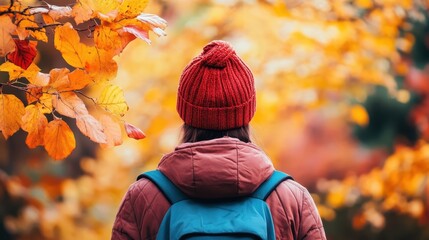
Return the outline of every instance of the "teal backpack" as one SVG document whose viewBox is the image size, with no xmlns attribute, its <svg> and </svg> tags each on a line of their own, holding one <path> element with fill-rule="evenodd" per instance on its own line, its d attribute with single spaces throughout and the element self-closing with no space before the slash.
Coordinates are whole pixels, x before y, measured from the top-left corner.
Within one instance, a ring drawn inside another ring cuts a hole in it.
<svg viewBox="0 0 429 240">
<path fill-rule="evenodd" d="M 288 175 L 279 171 L 274 171 L 271 177 L 261 184 L 257 190 L 250 196 L 230 199 L 210 200 L 192 199 L 188 197 L 183 193 L 163 174 L 157 170 L 140 174 L 137 179 L 146 178 L 152 181 L 162 192 L 171 204 L 161 223 L 157 236 L 157 240 L 175 240 L 190 239 L 194 240 L 207 239 L 252 239 L 275 240 L 275 235 L 274 226 L 270 210 L 265 201 L 272 191 L 283 181 L 287 179 L 293 179 Z"/>
</svg>

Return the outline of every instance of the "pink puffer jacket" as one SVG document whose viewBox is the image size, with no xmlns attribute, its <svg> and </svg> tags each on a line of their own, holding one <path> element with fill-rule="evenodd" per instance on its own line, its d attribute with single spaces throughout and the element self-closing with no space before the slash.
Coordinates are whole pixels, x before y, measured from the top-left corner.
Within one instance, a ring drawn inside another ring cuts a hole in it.
<svg viewBox="0 0 429 240">
<path fill-rule="evenodd" d="M 158 168 L 184 192 L 191 197 L 200 198 L 212 198 L 242 196 L 250 194 L 266 179 L 271 175 L 274 169 L 272 164 L 268 157 L 254 144 L 242 142 L 234 138 L 224 137 L 224 138 L 194 143 L 185 143 L 178 146 L 175 151 L 163 157 Z M 266 201 L 270 208 L 275 226 L 276 239 L 326 239 L 322 223 L 314 202 L 306 189 L 293 180 L 288 180 L 281 183 L 271 194 Z M 170 205 L 166 199 L 153 183 L 146 179 L 142 179 L 131 185 L 123 200 L 113 226 L 112 239 L 116 240 L 129 239 L 141 240 L 156 239 L 156 235 L 161 222 Z"/>
</svg>

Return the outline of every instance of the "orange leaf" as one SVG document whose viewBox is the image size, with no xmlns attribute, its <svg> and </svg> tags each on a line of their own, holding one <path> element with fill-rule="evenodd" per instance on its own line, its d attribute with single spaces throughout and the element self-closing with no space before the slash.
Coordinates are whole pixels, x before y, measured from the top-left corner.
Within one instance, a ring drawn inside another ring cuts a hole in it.
<svg viewBox="0 0 429 240">
<path fill-rule="evenodd" d="M 64 77 L 65 79 L 70 72 L 70 70 L 66 68 L 53 68 L 49 73 L 50 78 L 49 83 L 53 88 L 57 88 L 59 84 L 56 82 L 62 82 Z"/>
<path fill-rule="evenodd" d="M 134 35 L 136 37 L 141 39 L 145 41 L 149 44 L 151 43 L 150 39 L 149 38 L 149 33 L 147 29 L 143 29 L 138 27 L 139 26 L 133 25 L 130 25 L 123 27 L 122 30 L 129 33 Z"/>
<path fill-rule="evenodd" d="M 30 104 L 40 99 L 41 96 L 42 98 L 43 92 L 43 87 L 36 86 L 34 85 L 29 85 L 31 84 L 27 85 L 27 89 L 26 96 L 28 104 Z"/>
<path fill-rule="evenodd" d="M 115 31 L 113 31 L 111 27 L 103 25 L 100 25 L 95 28 L 94 35 L 94 40 L 97 47 L 103 49 L 108 50 L 115 51 L 115 53 L 120 53 L 122 50 L 122 43 L 118 33 Z"/>
<path fill-rule="evenodd" d="M 146 137 L 144 133 L 138 128 L 129 123 L 125 122 L 124 124 L 125 130 L 127 134 L 128 137 L 133 138 L 137 140 L 144 139 Z"/>
<path fill-rule="evenodd" d="M 103 126 L 106 137 L 107 143 L 102 145 L 104 147 L 111 147 L 121 145 L 123 141 L 122 136 L 122 132 L 121 127 L 119 122 L 117 121 L 111 116 L 108 114 L 105 113 L 98 115 L 97 118 Z"/>
<path fill-rule="evenodd" d="M 90 83 L 92 82 L 92 78 L 83 70 L 79 69 L 77 69 L 65 76 L 62 76 L 56 79 L 51 85 L 52 87 L 57 89 L 59 91 L 64 91 L 77 90 L 81 89 L 85 87 Z"/>
<path fill-rule="evenodd" d="M 75 138 L 73 133 L 67 123 L 60 119 L 56 119 L 48 123 L 47 128 L 46 126 L 44 137 L 44 141 L 45 145 L 44 146 L 49 155 L 56 160 L 61 160 L 68 156 L 74 149 L 76 145 Z"/>
<path fill-rule="evenodd" d="M 18 131 L 21 125 L 22 121 L 22 117 L 25 112 L 24 104 L 14 95 L 10 94 L 0 94 L 0 129 L 6 139 L 17 131 Z"/>
<path fill-rule="evenodd" d="M 76 117 L 76 124 L 79 129 L 84 135 L 88 137 L 93 141 L 99 143 L 107 143 L 106 134 L 105 136 L 103 127 L 100 122 L 95 119 L 92 115 L 87 114 L 85 115 L 80 115 Z"/>
<path fill-rule="evenodd" d="M 17 33 L 20 40 L 22 40 L 26 39 L 30 35 L 36 39 L 45 42 L 49 41 L 48 40 L 48 38 L 46 34 L 46 29 L 42 28 L 34 31 L 33 30 L 29 30 L 26 28 L 38 28 L 39 26 L 36 21 L 34 16 L 30 16 L 23 19 L 19 20 L 19 26 L 16 30 Z"/>
<path fill-rule="evenodd" d="M 5 56 L 9 53 L 15 50 L 15 43 L 11 37 L 11 33 L 15 32 L 17 26 L 13 24 L 9 16 L 0 16 L 0 57 L 4 57 Z"/>
<path fill-rule="evenodd" d="M 53 24 L 55 23 L 55 21 L 49 14 L 45 13 L 43 13 L 42 16 L 43 20 L 46 25 Z"/>
<path fill-rule="evenodd" d="M 93 13 L 91 8 L 82 4 L 79 2 L 73 6 L 72 12 L 72 16 L 73 16 L 76 23 L 76 24 L 80 24 L 92 18 L 92 13 Z"/>
<path fill-rule="evenodd" d="M 46 116 L 34 105 L 30 105 L 25 108 L 26 112 L 22 118 L 22 129 L 28 133 L 26 140 L 26 144 L 31 148 L 34 148 L 41 145 L 44 145 L 44 137 L 45 129 L 48 123 Z"/>
<path fill-rule="evenodd" d="M 15 65 L 19 66 L 25 70 L 30 66 L 37 54 L 36 45 L 37 45 L 37 41 L 22 40 L 14 39 L 16 46 L 16 50 L 11 53 L 7 55 L 8 60 L 15 64 Z"/>
<path fill-rule="evenodd" d="M 62 92 L 57 95 L 53 95 L 52 98 L 53 107 L 57 110 L 56 111 L 65 116 L 71 117 L 72 118 L 76 118 L 79 116 L 87 115 L 88 111 L 83 101 L 73 92 Z"/>
<path fill-rule="evenodd" d="M 64 59 L 72 66 L 78 68 L 85 68 L 89 74 L 93 77 L 94 81 L 103 80 L 109 80 L 116 76 L 117 68 L 117 63 L 112 59 L 116 52 L 109 50 L 109 51 L 86 45 L 80 42 L 80 37 L 76 31 L 70 23 L 67 23 L 63 26 L 56 28 L 54 42 L 55 48 L 61 52 Z"/>
<path fill-rule="evenodd" d="M 77 32 L 70 23 L 66 23 L 66 24 L 55 29 L 54 44 L 55 48 L 61 52 L 64 59 L 67 63 L 74 67 L 79 68 L 84 68 L 88 59 L 90 59 L 96 54 L 95 49 L 84 44 L 80 42 L 80 38 Z"/>
</svg>

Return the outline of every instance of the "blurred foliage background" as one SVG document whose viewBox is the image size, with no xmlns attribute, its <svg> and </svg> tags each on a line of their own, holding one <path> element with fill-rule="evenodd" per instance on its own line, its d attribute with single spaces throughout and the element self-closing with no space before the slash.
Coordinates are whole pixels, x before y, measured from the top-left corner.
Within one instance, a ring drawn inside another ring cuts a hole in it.
<svg viewBox="0 0 429 240">
<path fill-rule="evenodd" d="M 151 0 L 146 11 L 159 15 L 168 21 L 167 37 L 153 38 L 151 46 L 143 41 L 133 41 L 117 59 L 119 70 L 115 83 L 123 88 L 130 108 L 125 118 L 146 132 L 147 138 L 140 141 L 128 139 L 119 147 L 102 149 L 77 132 L 77 148 L 69 158 L 60 162 L 52 161 L 42 149 L 28 150 L 24 143 L 25 135 L 21 130 L 8 140 L 0 139 L 0 239 L 109 239 L 113 222 L 121 200 L 128 187 L 140 172 L 155 168 L 162 155 L 173 150 L 179 140 L 181 121 L 175 110 L 176 92 L 181 72 L 188 62 L 211 40 L 222 39 L 230 42 L 254 73 L 257 91 L 257 112 L 251 123 L 254 141 L 264 149 L 278 168 L 289 173 L 310 190 L 318 206 L 329 239 L 429 239 L 429 22 L 428 18 L 429 0 L 195 0 L 181 1 Z M 52 46 L 44 46 L 39 54 L 39 64 L 45 71 L 62 64 Z M 67 1 L 50 1 L 51 4 L 63 3 Z"/>
</svg>

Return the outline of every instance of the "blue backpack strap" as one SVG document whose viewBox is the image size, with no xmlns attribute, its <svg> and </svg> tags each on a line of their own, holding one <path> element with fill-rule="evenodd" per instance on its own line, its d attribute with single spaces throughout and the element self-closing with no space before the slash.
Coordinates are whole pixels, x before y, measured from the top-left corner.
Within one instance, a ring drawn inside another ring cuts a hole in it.
<svg viewBox="0 0 429 240">
<path fill-rule="evenodd" d="M 280 171 L 275 170 L 271 176 L 259 186 L 257 190 L 251 196 L 265 201 L 274 189 L 282 182 L 288 179 L 293 179 L 292 177 L 287 174 Z"/>
<path fill-rule="evenodd" d="M 168 200 L 171 204 L 172 204 L 189 198 L 186 195 L 182 193 L 180 189 L 175 186 L 163 173 L 158 170 L 154 170 L 152 171 L 146 172 L 138 176 L 137 179 L 138 180 L 142 178 L 146 178 L 153 182 L 164 195 Z"/>
</svg>

